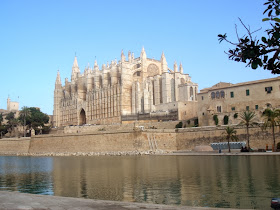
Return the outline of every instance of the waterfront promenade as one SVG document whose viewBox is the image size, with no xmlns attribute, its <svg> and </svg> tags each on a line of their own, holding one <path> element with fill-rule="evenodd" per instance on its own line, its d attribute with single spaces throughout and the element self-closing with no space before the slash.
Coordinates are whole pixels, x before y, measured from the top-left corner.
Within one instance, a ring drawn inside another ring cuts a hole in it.
<svg viewBox="0 0 280 210">
<path fill-rule="evenodd" d="M 209 210 L 225 210 L 225 208 L 218 208 L 196 207 L 181 206 L 163 205 L 155 204 L 137 203 L 129 202 L 109 201 L 88 199 L 78 198 L 64 197 L 44 195 L 27 194 L 27 193 L 12 192 L 0 191 L 0 209 L 52 209 L 56 210 L 75 209 L 84 209 L 107 210 L 127 210 L 131 209 L 136 210 L 141 210 L 145 209 L 150 210 L 158 209 L 167 210 Z"/>
</svg>

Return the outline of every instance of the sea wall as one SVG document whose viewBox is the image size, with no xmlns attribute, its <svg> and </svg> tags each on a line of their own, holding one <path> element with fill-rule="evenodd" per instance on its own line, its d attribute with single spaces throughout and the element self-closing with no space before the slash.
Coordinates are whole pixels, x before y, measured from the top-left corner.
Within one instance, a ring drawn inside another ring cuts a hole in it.
<svg viewBox="0 0 280 210">
<path fill-rule="evenodd" d="M 2 153 L 9 154 L 24 153 L 28 153 L 30 144 L 30 138 L 6 138 L 4 139 L 0 139 L 0 152 Z"/>
<path fill-rule="evenodd" d="M 101 130 L 89 133 L 61 133 L 46 135 L 38 135 L 31 138 L 8 139 L 0 139 L 0 153 L 4 154 L 31 153 L 29 154 L 60 153 L 88 153 L 127 152 L 134 151 L 138 152 L 155 151 L 164 151 L 166 152 L 182 150 L 193 150 L 195 146 L 204 145 L 208 145 L 214 142 L 225 142 L 225 127 L 221 126 L 217 127 L 190 128 L 178 129 L 147 129 L 143 131 L 130 129 L 124 130 L 105 131 Z M 250 146 L 253 148 L 265 148 L 267 144 L 272 146 L 272 135 L 270 130 L 263 131 L 260 127 L 250 128 Z M 243 127 L 236 127 L 238 137 L 240 141 L 246 141 L 246 129 Z M 276 143 L 279 142 L 280 138 L 278 131 L 276 137 Z"/>
<path fill-rule="evenodd" d="M 149 132 L 133 131 L 116 131 L 112 132 L 106 131 L 101 131 L 93 133 L 79 133 L 75 134 L 55 135 L 42 135 L 33 137 L 30 142 L 30 146 L 29 153 L 71 153 L 80 152 L 84 153 L 97 152 L 108 152 L 141 151 L 160 150 L 169 151 L 173 151 L 177 149 L 176 140 L 176 133 L 173 131 L 172 133 L 164 131 L 155 131 Z"/>
<path fill-rule="evenodd" d="M 209 145 L 214 142 L 226 142 L 225 131 L 225 126 L 213 126 L 209 127 L 203 127 L 184 129 L 178 129 L 176 137 L 178 150 L 192 150 L 195 146 L 204 145 Z M 259 127 L 254 127 L 249 129 L 250 137 L 250 147 L 252 148 L 265 149 L 267 144 L 268 145 L 272 146 L 273 142 L 273 138 L 272 136 L 271 129 L 263 130 Z M 246 128 L 242 126 L 236 126 L 235 128 L 237 132 L 238 141 L 247 141 Z M 276 143 L 280 141 L 279 132 L 276 132 Z"/>
</svg>

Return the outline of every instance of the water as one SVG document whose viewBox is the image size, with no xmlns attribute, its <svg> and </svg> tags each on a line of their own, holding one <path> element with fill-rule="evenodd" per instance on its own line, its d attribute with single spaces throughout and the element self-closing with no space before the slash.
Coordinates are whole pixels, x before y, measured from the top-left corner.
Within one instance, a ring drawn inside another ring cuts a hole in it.
<svg viewBox="0 0 280 210">
<path fill-rule="evenodd" d="M 90 198 L 95 199 L 125 201 L 164 204 L 211 207 L 269 209 L 271 197 L 280 197 L 280 156 L 116 156 L 101 156 L 99 157 L 0 157 L 0 190 L 4 190 L 61 196 Z"/>
</svg>

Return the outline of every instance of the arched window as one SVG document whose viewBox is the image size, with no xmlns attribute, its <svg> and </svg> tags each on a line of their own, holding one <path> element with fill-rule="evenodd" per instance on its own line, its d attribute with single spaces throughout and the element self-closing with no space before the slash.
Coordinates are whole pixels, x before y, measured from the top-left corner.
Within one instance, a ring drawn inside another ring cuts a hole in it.
<svg viewBox="0 0 280 210">
<path fill-rule="evenodd" d="M 193 87 L 190 87 L 190 97 L 192 101 L 193 99 Z"/>
<path fill-rule="evenodd" d="M 220 92 L 218 90 L 216 93 L 216 98 L 219 99 L 220 97 Z"/>
<path fill-rule="evenodd" d="M 220 97 L 223 98 L 225 97 L 225 93 L 222 89 L 222 91 L 220 91 Z"/>
<path fill-rule="evenodd" d="M 212 92 L 211 95 L 211 99 L 215 99 L 215 95 L 216 96 L 215 92 Z"/>
</svg>

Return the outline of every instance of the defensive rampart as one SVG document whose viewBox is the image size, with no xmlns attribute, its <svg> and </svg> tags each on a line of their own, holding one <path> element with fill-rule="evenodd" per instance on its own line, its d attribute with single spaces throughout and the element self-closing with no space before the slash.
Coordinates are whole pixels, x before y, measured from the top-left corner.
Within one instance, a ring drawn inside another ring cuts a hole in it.
<svg viewBox="0 0 280 210">
<path fill-rule="evenodd" d="M 129 129 L 125 130 L 103 131 L 101 130 L 89 133 L 74 133 L 60 134 L 40 135 L 30 138 L 8 139 L 0 139 L 0 153 L 8 154 L 27 153 L 33 154 L 56 153 L 92 153 L 120 152 L 135 151 L 139 152 L 150 151 L 168 151 L 189 150 L 193 150 L 195 146 L 204 145 L 208 145 L 214 142 L 225 142 L 225 127 L 204 127 L 202 128 L 168 129 L 143 129 L 145 131 Z M 265 148 L 267 144 L 272 146 L 272 136 L 269 130 L 265 131 L 258 127 L 250 128 L 250 144 L 252 148 Z M 246 141 L 246 131 L 244 127 L 236 127 L 237 133 L 240 141 Z M 277 132 L 276 139 L 276 143 L 279 142 L 279 135 Z"/>
</svg>

